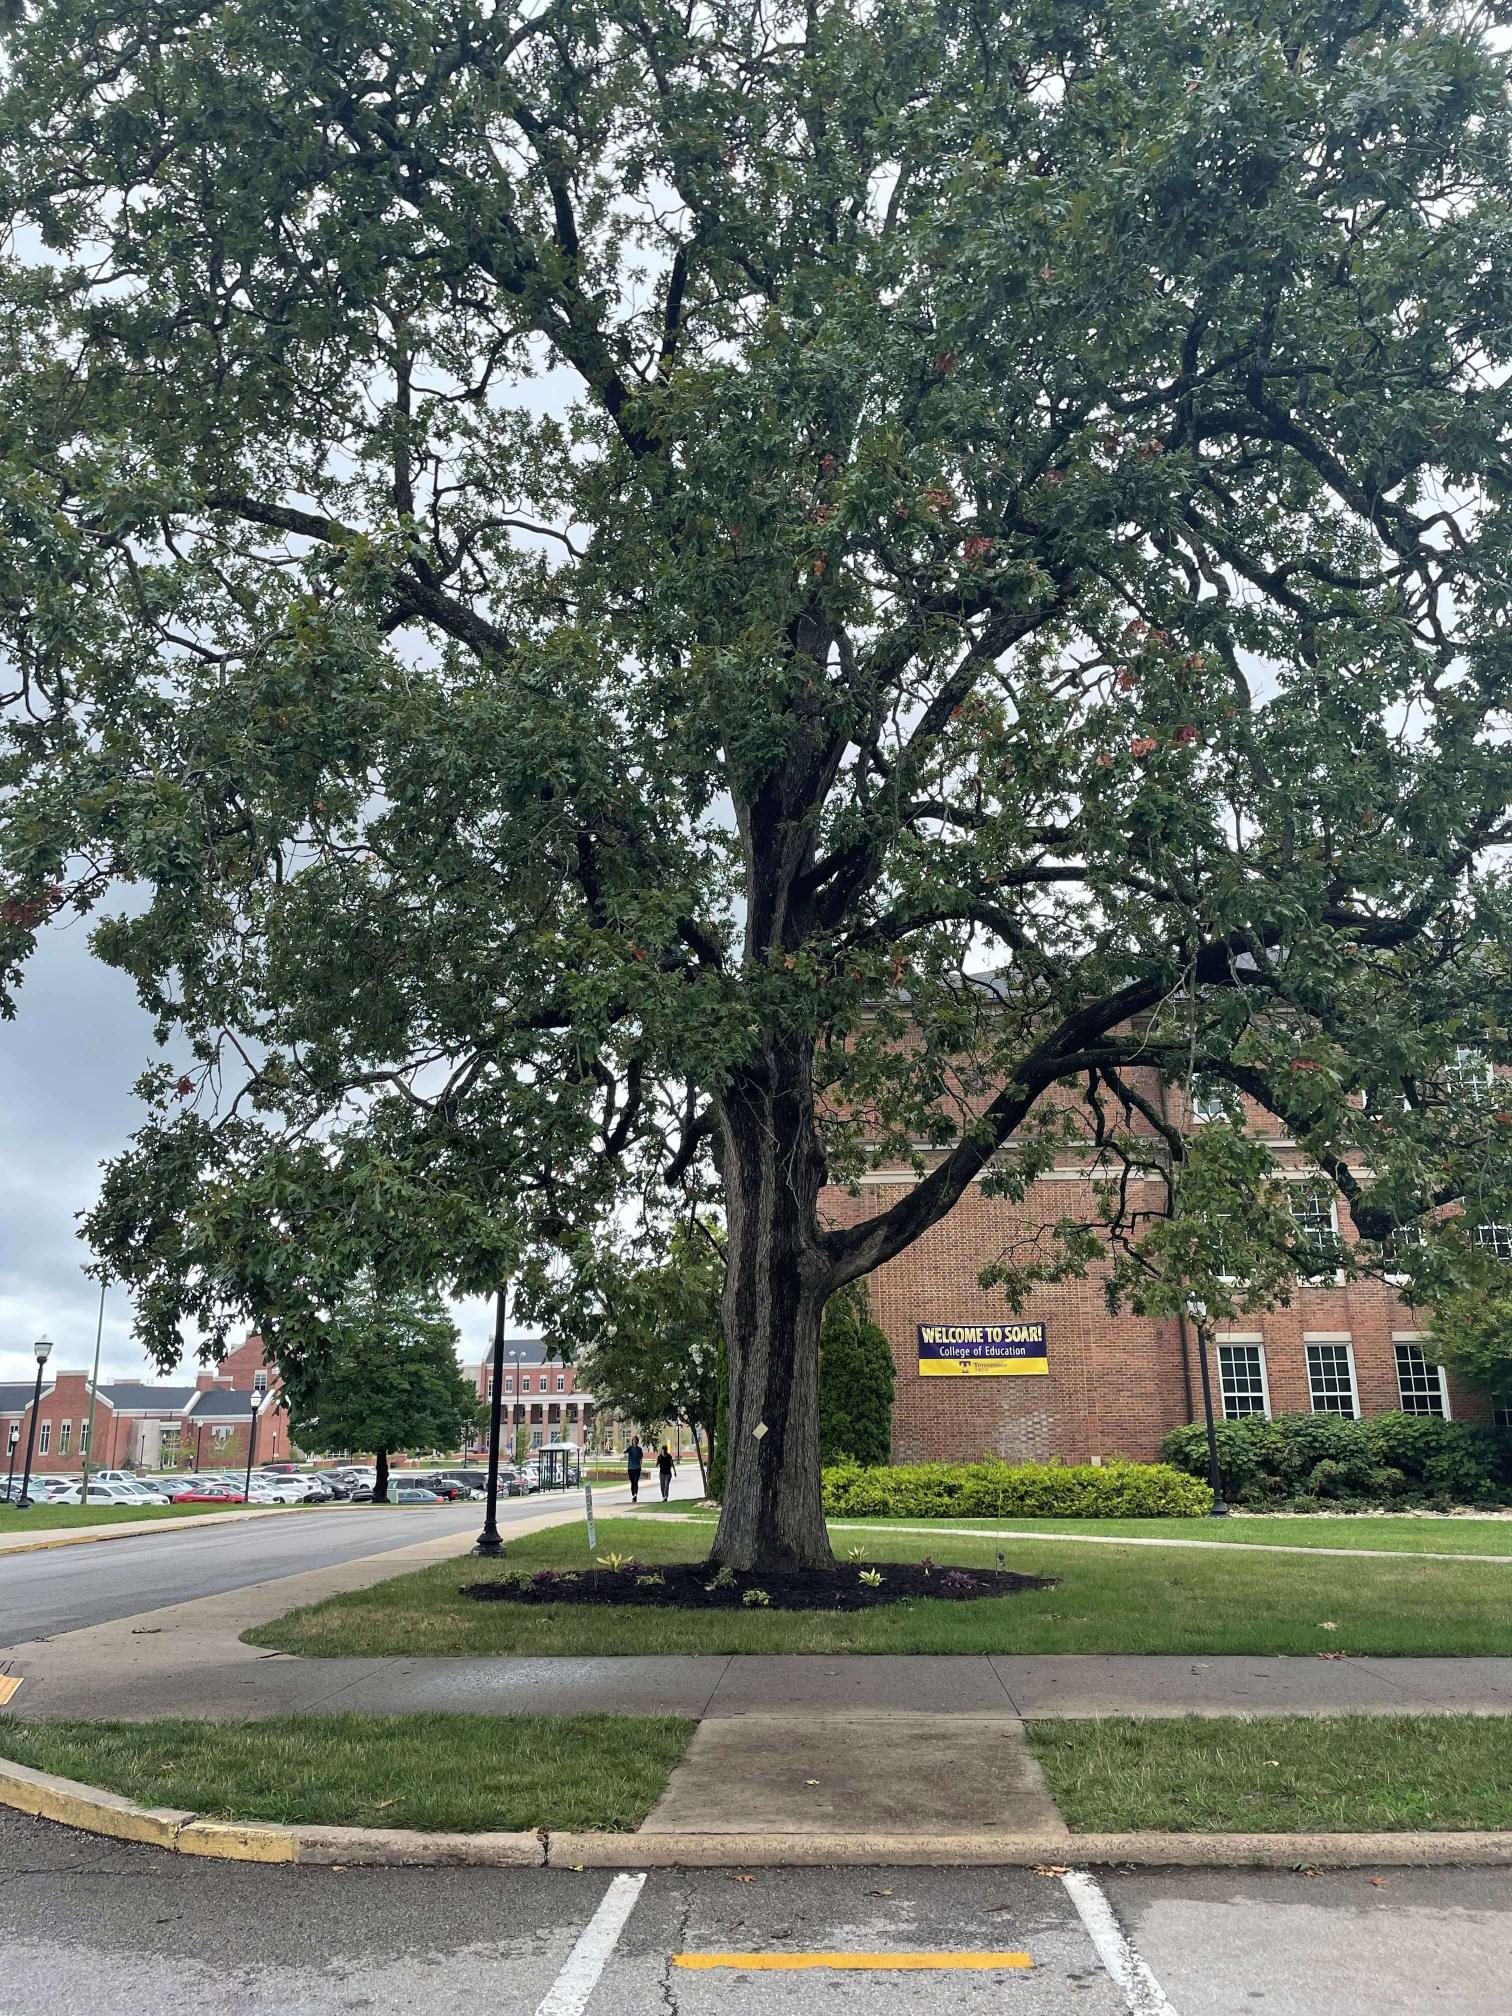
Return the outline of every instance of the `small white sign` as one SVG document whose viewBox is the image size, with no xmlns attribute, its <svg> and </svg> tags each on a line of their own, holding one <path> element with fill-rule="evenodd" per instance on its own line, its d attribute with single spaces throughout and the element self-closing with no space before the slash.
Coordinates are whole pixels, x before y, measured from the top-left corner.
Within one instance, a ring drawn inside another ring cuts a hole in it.
<svg viewBox="0 0 1512 2016">
<path fill-rule="evenodd" d="M 593 1503 L 591 1483 L 584 1483 L 588 1543 L 590 1554 L 596 1550 L 596 1527 L 593 1510 Z"/>
<path fill-rule="evenodd" d="M 753 1431 L 753 1439 L 760 1441 L 768 1432 L 767 1425 L 761 1421 Z"/>
</svg>

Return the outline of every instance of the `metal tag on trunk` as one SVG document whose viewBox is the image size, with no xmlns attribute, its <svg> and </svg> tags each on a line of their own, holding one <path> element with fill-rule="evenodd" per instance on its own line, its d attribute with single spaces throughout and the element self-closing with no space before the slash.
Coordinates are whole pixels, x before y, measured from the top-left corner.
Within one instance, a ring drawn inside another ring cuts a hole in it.
<svg viewBox="0 0 1512 2016">
<path fill-rule="evenodd" d="M 584 1483 L 588 1547 L 591 1554 L 596 1550 L 596 1527 L 593 1510 L 593 1503 L 591 1483 Z"/>
<path fill-rule="evenodd" d="M 753 1439 L 760 1441 L 768 1432 L 767 1425 L 761 1421 L 753 1431 Z"/>
</svg>

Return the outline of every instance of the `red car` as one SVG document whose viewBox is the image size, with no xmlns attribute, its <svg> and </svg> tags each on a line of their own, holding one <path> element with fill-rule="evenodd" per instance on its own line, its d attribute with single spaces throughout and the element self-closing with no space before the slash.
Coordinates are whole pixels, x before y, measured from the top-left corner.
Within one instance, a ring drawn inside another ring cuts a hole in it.
<svg viewBox="0 0 1512 2016">
<path fill-rule="evenodd" d="M 189 1487 L 172 1493 L 170 1502 L 177 1504 L 205 1503 L 210 1504 L 239 1505 L 246 1502 L 242 1493 L 224 1493 Z"/>
</svg>

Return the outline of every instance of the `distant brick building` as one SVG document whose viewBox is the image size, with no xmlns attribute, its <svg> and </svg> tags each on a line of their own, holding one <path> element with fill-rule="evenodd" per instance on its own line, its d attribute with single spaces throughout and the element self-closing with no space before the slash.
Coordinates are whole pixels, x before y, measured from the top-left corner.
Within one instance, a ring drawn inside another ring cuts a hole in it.
<svg viewBox="0 0 1512 2016">
<path fill-rule="evenodd" d="M 947 1378 L 919 1374 L 918 1326 L 1014 1321 L 1000 1292 L 979 1287 L 978 1271 L 1005 1250 L 1066 1218 L 1097 1218 L 1091 1156 L 1072 1151 L 1018 1202 L 985 1195 L 976 1183 L 948 1216 L 868 1280 L 873 1315 L 890 1337 L 897 1377 L 892 1450 L 896 1461 L 954 1460 L 998 1455 L 1009 1460 L 1153 1458 L 1166 1431 L 1201 1416 L 1200 1369 L 1192 1324 L 1108 1314 L 1099 1275 L 1036 1289 L 1020 1315 L 1045 1324 L 1044 1374 Z M 1494 1418 L 1489 1400 L 1423 1359 L 1424 1318 L 1387 1281 L 1340 1282 L 1332 1277 L 1298 1284 L 1290 1307 L 1214 1325 L 1209 1346 L 1214 1402 L 1226 1416 L 1320 1410 L 1367 1416 L 1393 1409 L 1479 1421 Z M 1250 1106 L 1246 1122 L 1267 1137 L 1285 1177 L 1295 1182 L 1297 1223 L 1353 1235 L 1344 1204 L 1325 1200 L 1307 1164 L 1267 1113 Z M 848 1225 L 882 1213 L 916 1180 L 911 1168 L 881 1169 L 862 1176 L 856 1194 L 836 1187 L 824 1192 L 826 1220 Z M 1485 1226 L 1476 1235 L 1512 1261 L 1512 1227 Z M 1201 1125 L 1172 1087 L 1164 1088 L 1168 1115 L 1179 1124 Z"/>
<path fill-rule="evenodd" d="M 531 1448 L 550 1442 L 571 1442 L 587 1448 L 595 1415 L 593 1395 L 580 1387 L 574 1367 L 555 1356 L 546 1340 L 517 1338 L 506 1340 L 503 1391 L 504 1420 L 516 1430 L 526 1428 Z M 474 1384 L 480 1401 L 487 1407 L 492 1398 L 492 1350 L 474 1370 Z M 508 1432 L 503 1439 L 506 1450 L 512 1445 Z"/>
<path fill-rule="evenodd" d="M 261 1338 L 253 1332 L 213 1370 L 200 1372 L 190 1384 L 102 1380 L 94 1404 L 93 1445 L 89 1446 L 90 1380 L 88 1372 L 64 1369 L 44 1379 L 33 1454 L 34 1474 L 77 1473 L 87 1453 L 91 1468 L 238 1467 L 247 1463 L 249 1438 L 253 1462 L 272 1462 L 289 1456 L 287 1417 Z M 35 1381 L 0 1383 L 0 1455 L 5 1451 L 12 1422 L 20 1426 L 15 1469 L 23 1469 Z"/>
</svg>

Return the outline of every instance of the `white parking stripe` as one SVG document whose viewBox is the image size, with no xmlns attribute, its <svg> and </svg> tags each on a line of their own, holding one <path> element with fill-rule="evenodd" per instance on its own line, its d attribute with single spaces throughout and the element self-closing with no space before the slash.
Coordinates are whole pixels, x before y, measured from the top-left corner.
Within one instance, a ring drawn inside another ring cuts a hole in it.
<svg viewBox="0 0 1512 2016">
<path fill-rule="evenodd" d="M 551 1989 L 539 2004 L 534 2016 L 581 2016 L 646 1882 L 645 1873 L 615 1875 L 598 1908 L 579 1937 Z"/>
<path fill-rule="evenodd" d="M 1178 2016 L 1175 2009 L 1121 1927 L 1109 1901 L 1096 1880 L 1086 1871 L 1066 1870 L 1060 1878 L 1105 1969 L 1123 1994 L 1130 2016 Z"/>
</svg>

